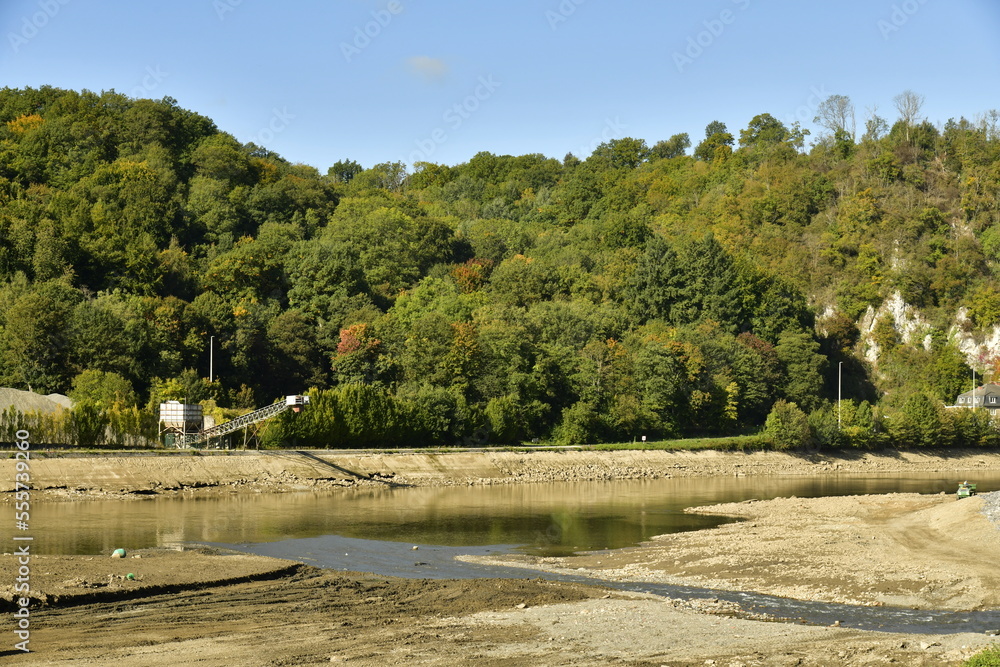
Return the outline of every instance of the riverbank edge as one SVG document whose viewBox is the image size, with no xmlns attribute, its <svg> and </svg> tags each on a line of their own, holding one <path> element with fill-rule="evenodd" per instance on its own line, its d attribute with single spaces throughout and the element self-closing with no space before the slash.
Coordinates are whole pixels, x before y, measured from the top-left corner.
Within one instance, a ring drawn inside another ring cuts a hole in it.
<svg viewBox="0 0 1000 667">
<path fill-rule="evenodd" d="M 27 599 L 32 608 L 63 608 L 90 604 L 111 603 L 184 591 L 196 591 L 240 584 L 292 578 L 303 573 L 320 572 L 319 568 L 290 560 L 198 547 L 184 550 L 144 549 L 127 559 L 118 562 L 104 554 L 97 556 L 75 555 L 31 555 L 31 562 L 39 574 L 33 578 L 30 591 L 21 594 L 8 585 L 0 596 L 0 612 L 7 613 L 17 610 L 18 599 Z M 7 559 L 0 567 L 6 581 L 14 581 L 14 559 Z M 140 574 L 132 581 L 119 572 L 134 570 Z"/>
<path fill-rule="evenodd" d="M 788 476 L 830 474 L 870 474 L 912 472 L 939 472 L 974 480 L 976 471 L 1000 470 L 1000 451 L 994 450 L 842 451 L 814 454 L 775 452 L 744 452 L 637 450 L 491 451 L 408 451 L 404 452 L 299 450 L 231 451 L 214 452 L 101 454 L 31 452 L 30 483 L 32 490 L 42 492 L 37 499 L 92 496 L 139 497 L 192 492 L 275 492 L 358 487 L 406 487 L 465 486 L 576 481 L 659 479 L 677 477 L 746 476 Z M 17 479 L 14 458 L 0 460 L 0 492 L 14 492 Z"/>
</svg>

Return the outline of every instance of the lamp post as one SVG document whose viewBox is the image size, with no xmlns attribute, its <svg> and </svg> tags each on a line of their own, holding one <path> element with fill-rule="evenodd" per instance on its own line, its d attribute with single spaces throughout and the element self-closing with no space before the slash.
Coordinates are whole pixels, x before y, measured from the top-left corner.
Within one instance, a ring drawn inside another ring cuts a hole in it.
<svg viewBox="0 0 1000 667">
<path fill-rule="evenodd" d="M 209 379 L 210 385 L 213 381 L 214 361 L 214 336 L 210 336 L 210 368 Z"/>
<path fill-rule="evenodd" d="M 843 361 L 838 362 L 838 405 L 837 403 L 838 411 L 838 431 L 841 431 L 842 415 L 842 410 L 841 406 L 842 396 L 842 371 Z"/>
</svg>

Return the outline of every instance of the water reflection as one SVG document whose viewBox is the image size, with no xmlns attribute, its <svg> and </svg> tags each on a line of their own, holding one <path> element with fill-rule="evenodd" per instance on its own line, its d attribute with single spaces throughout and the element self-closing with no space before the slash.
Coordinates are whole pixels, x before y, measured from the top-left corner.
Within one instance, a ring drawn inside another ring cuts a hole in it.
<svg viewBox="0 0 1000 667">
<path fill-rule="evenodd" d="M 278 495 L 240 495 L 208 499 L 160 499 L 130 502 L 98 501 L 40 504 L 33 507 L 33 527 L 38 527 L 34 549 L 39 553 L 92 554 L 119 548 L 170 547 L 192 542 L 255 543 L 326 535 L 450 546 L 479 546 L 515 543 L 534 553 L 557 555 L 575 551 L 631 546 L 658 534 L 711 527 L 725 520 L 719 517 L 683 514 L 685 507 L 743 500 L 793 496 L 804 497 L 895 492 L 954 493 L 960 476 L 941 474 L 902 475 L 692 478 L 663 480 L 537 484 L 483 487 L 460 487 L 312 492 Z M 1000 489 L 1000 472 L 974 475 L 981 492 Z"/>
</svg>

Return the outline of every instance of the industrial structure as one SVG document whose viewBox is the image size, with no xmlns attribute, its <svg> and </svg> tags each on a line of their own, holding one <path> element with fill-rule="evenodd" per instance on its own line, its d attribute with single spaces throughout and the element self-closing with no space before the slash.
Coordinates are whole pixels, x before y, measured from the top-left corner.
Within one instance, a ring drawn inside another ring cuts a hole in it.
<svg viewBox="0 0 1000 667">
<path fill-rule="evenodd" d="M 225 437 L 241 429 L 247 429 L 244 435 L 244 446 L 251 437 L 251 429 L 262 422 L 290 409 L 297 413 L 309 403 L 309 397 L 301 395 L 286 396 L 283 400 L 238 417 L 230 421 L 204 429 L 204 419 L 201 405 L 183 404 L 177 401 L 170 401 L 160 404 L 160 433 L 165 445 L 180 448 L 189 448 L 204 444 L 208 447 L 219 447 Z"/>
</svg>

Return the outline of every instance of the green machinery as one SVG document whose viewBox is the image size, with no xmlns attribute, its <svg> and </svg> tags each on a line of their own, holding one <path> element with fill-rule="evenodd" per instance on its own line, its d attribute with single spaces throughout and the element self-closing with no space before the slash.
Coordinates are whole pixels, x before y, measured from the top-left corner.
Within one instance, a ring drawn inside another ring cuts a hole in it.
<svg viewBox="0 0 1000 667">
<path fill-rule="evenodd" d="M 976 495 L 976 484 L 966 481 L 959 484 L 957 492 L 957 499 L 967 498 Z"/>
</svg>

